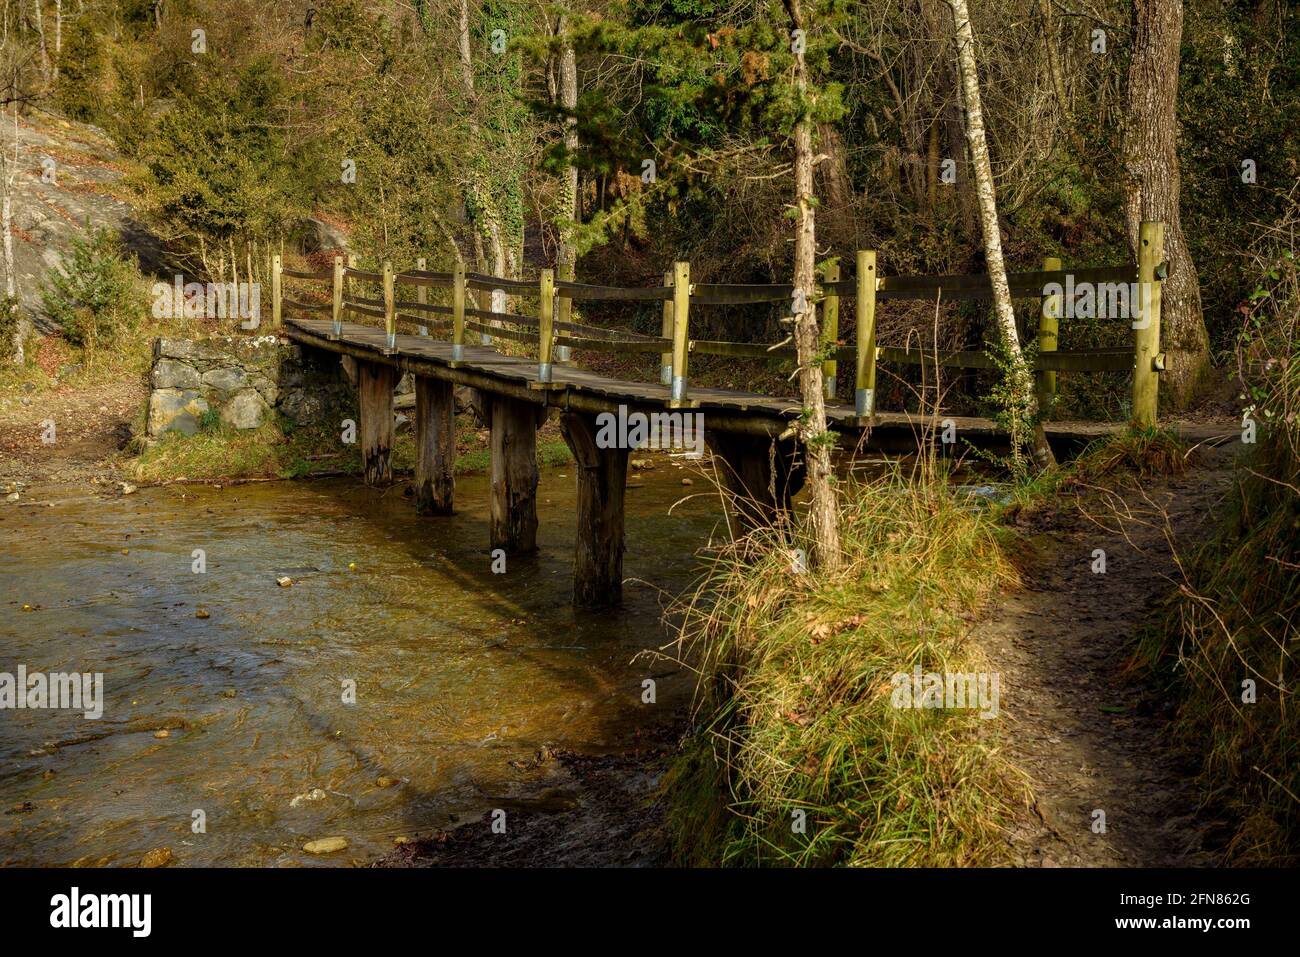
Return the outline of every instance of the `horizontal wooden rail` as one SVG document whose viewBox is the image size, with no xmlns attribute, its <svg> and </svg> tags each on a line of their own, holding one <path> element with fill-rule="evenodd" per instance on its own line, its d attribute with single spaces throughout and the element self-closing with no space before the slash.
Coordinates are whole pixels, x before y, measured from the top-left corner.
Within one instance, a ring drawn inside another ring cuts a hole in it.
<svg viewBox="0 0 1300 957">
<path fill-rule="evenodd" d="M 500 288 L 508 292 L 512 290 L 522 294 L 531 293 L 536 294 L 539 284 L 535 281 L 516 280 L 475 273 L 465 273 L 465 284 L 472 288 L 489 291 Z"/>
<path fill-rule="evenodd" d="M 332 310 L 330 303 L 306 303 L 287 298 L 281 298 L 284 305 L 307 311 L 330 313 Z"/>
<path fill-rule="evenodd" d="M 434 327 L 445 327 L 450 328 L 452 321 L 450 318 L 441 318 L 426 316 L 420 316 L 399 312 L 395 318 L 403 320 L 419 325 Z M 446 310 L 446 315 L 450 317 L 450 307 L 444 307 Z"/>
<path fill-rule="evenodd" d="M 640 301 L 657 301 L 672 299 L 672 287 L 620 287 L 598 286 L 566 281 L 556 281 L 555 286 L 558 295 L 563 298 L 575 300 Z"/>
<path fill-rule="evenodd" d="M 1036 355 L 1030 365 L 1032 369 L 1043 371 L 1097 372 L 1126 372 L 1133 368 L 1135 350 L 1131 347 L 1108 348 L 1059 351 Z M 938 365 L 942 367 L 970 369 L 996 369 L 997 364 L 993 357 L 981 350 L 941 350 L 878 346 L 875 354 L 879 361 L 912 365 Z M 842 348 L 835 351 L 836 360 L 850 361 L 856 358 L 856 348 Z"/>
<path fill-rule="evenodd" d="M 422 312 L 451 314 L 451 307 L 437 304 L 432 304 L 423 302 L 401 301 L 395 301 L 395 308 L 402 309 L 410 309 Z"/>
<path fill-rule="evenodd" d="M 690 340 L 689 347 L 690 352 L 699 354 L 729 356 L 741 358 L 770 358 L 781 359 L 794 357 L 796 353 L 794 346 L 783 343 L 744 343 L 716 340 Z"/>
<path fill-rule="evenodd" d="M 609 352 L 614 353 L 661 354 L 663 346 L 659 341 L 637 341 L 594 339 L 560 335 L 555 338 L 556 345 L 565 345 L 590 351 Z"/>
<path fill-rule="evenodd" d="M 738 284 L 712 284 L 699 283 L 691 285 L 691 305 L 736 305 L 791 301 L 793 294 L 793 286 L 789 284 L 748 285 Z"/>
<path fill-rule="evenodd" d="M 382 282 L 383 278 L 383 274 L 379 272 L 374 272 L 359 270 L 349 266 L 344 269 L 346 278 L 352 278 L 365 281 Z"/>
<path fill-rule="evenodd" d="M 332 280 L 332 270 L 327 270 L 316 272 L 302 272 L 281 268 L 281 275 L 302 280 Z"/>
<path fill-rule="evenodd" d="M 384 318 L 385 314 L 382 304 L 377 308 L 363 304 L 346 296 L 343 301 L 344 307 L 353 311 L 368 315 Z"/>
<path fill-rule="evenodd" d="M 582 324 L 557 322 L 554 327 L 560 331 L 581 333 L 585 333 L 592 338 L 605 338 L 631 342 L 653 342 L 660 345 L 668 345 L 672 342 L 670 338 L 653 336 L 622 330 L 605 329 Z"/>
<path fill-rule="evenodd" d="M 475 309 L 467 307 L 464 311 L 465 316 L 473 316 L 480 319 L 511 323 L 522 326 L 533 328 L 537 328 L 539 322 L 535 318 L 520 314 L 495 312 L 495 311 Z"/>
<path fill-rule="evenodd" d="M 450 288 L 454 280 L 453 273 L 433 272 L 418 270 L 399 273 L 395 276 L 396 283 L 428 288 Z"/>
</svg>

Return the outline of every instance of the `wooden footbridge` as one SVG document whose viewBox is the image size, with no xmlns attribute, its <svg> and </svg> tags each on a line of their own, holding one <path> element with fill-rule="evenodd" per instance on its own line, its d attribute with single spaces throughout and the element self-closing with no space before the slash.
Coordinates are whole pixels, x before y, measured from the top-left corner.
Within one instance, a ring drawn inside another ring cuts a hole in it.
<svg viewBox="0 0 1300 957">
<path fill-rule="evenodd" d="M 630 448 L 602 448 L 597 417 L 604 413 L 662 416 L 689 411 L 703 415 L 704 435 L 743 522 L 761 522 L 788 505 L 802 483 L 795 426 L 802 410 L 799 400 L 691 386 L 687 367 L 691 354 L 747 359 L 795 359 L 793 345 L 692 339 L 689 324 L 692 307 L 793 301 L 793 286 L 691 283 L 689 265 L 679 261 L 660 286 L 636 289 L 557 281 L 549 268 L 532 281 L 424 269 L 365 271 L 337 256 L 330 271 L 305 272 L 283 269 L 278 255 L 272 262 L 272 323 L 305 347 L 337 353 L 356 362 L 360 440 L 366 482 L 391 482 L 395 387 L 402 372 L 412 373 L 415 382 L 416 510 L 423 514 L 449 514 L 454 503 L 455 385 L 478 389 L 491 434 L 490 547 L 520 554 L 536 548 L 536 431 L 554 410 L 576 461 L 578 494 L 574 600 L 584 606 L 618 602 L 622 584 L 623 500 Z M 882 411 L 875 407 L 877 366 L 882 362 L 993 369 L 995 361 L 984 352 L 925 350 L 876 343 L 877 304 L 894 300 L 990 300 L 988 276 L 878 276 L 875 252 L 859 251 L 854 279 L 842 279 L 833 265 L 813 297 L 821 306 L 828 425 L 852 446 L 914 447 L 920 435 L 948 426 L 975 444 L 997 441 L 1000 429 L 988 419 Z M 1154 425 L 1159 355 L 1160 282 L 1164 277 L 1162 226 L 1143 223 L 1139 264 L 1065 271 L 1058 260 L 1046 260 L 1042 271 L 1009 275 L 1012 296 L 1042 301 L 1034 366 L 1041 404 L 1050 409 L 1058 372 L 1132 372 L 1134 420 Z M 1143 323 L 1135 323 L 1132 346 L 1070 351 L 1056 349 L 1061 296 L 1043 294 L 1054 283 L 1073 288 L 1083 284 L 1140 284 L 1150 303 Z M 587 300 L 662 303 L 661 335 L 607 329 L 572 322 L 572 302 Z M 660 382 L 633 382 L 603 376 L 571 364 L 574 351 L 660 355 Z M 1071 445 L 1123 428 L 1117 423 L 1047 423 L 1049 441 Z M 835 401 L 839 365 L 854 369 L 854 405 Z M 840 300 L 854 300 L 854 342 L 839 341 Z M 506 312 L 507 295 L 533 301 L 535 315 Z M 470 295 L 491 299 L 492 309 L 471 307 Z M 285 279 L 308 284 L 286 297 Z M 431 303 L 430 289 L 447 301 Z"/>
</svg>

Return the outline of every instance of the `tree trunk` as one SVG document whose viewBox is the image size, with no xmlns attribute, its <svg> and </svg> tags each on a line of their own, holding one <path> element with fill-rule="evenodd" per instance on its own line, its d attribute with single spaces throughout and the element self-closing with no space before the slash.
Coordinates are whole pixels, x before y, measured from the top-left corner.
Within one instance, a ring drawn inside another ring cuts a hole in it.
<svg viewBox="0 0 1300 957">
<path fill-rule="evenodd" d="M 572 241 L 573 224 L 577 218 L 579 172 L 577 168 L 571 161 L 564 171 L 559 213 L 561 222 L 557 266 L 558 278 L 573 282 L 576 272 L 576 250 Z M 579 143 L 576 127 L 576 118 L 571 114 L 576 110 L 578 90 L 575 52 L 570 42 L 564 38 L 558 64 L 558 103 L 571 115 L 565 116 L 564 145 L 571 158 Z M 562 36 L 566 28 L 566 19 L 561 17 L 556 31 Z"/>
<path fill-rule="evenodd" d="M 467 165 L 468 184 L 467 189 L 472 196 L 476 231 L 485 239 L 491 256 L 490 270 L 494 276 L 514 279 L 513 258 L 508 252 L 498 208 L 487 176 L 482 165 L 471 160 Z M 484 138 L 478 115 L 479 105 L 474 76 L 470 37 L 469 0 L 458 0 L 458 49 L 462 82 L 466 99 L 474 153 L 482 157 L 486 151 L 482 149 Z"/>
<path fill-rule="evenodd" d="M 1011 364 L 1010 372 L 1013 395 L 1011 401 L 1013 462 L 1020 456 L 1017 422 L 1018 415 L 1032 422 L 1037 416 L 1037 403 L 1032 375 L 1021 350 L 1002 248 L 993 177 L 985 133 L 974 40 L 966 0 L 948 0 L 953 13 L 959 71 L 965 111 L 965 125 L 974 178 L 988 271 L 993 291 L 996 318 Z M 1041 469 L 1055 463 L 1041 423 L 1034 422 L 1032 442 L 1034 457 Z"/>
<path fill-rule="evenodd" d="M 1170 271 L 1162 286 L 1161 349 L 1166 355 L 1166 367 L 1160 378 L 1173 408 L 1185 407 L 1210 369 L 1209 345 L 1201 304 L 1198 277 L 1180 225 L 1180 171 L 1177 149 L 1178 128 L 1176 107 L 1183 15 L 1182 0 L 1135 0 L 1133 11 L 1134 46 L 1130 64 L 1124 133 L 1124 156 L 1126 179 L 1126 222 L 1130 245 L 1136 262 L 1140 221 L 1158 221 L 1165 224 L 1165 249 Z"/>
<path fill-rule="evenodd" d="M 803 410 L 799 430 L 806 460 L 807 483 L 811 494 L 810 513 L 813 563 L 828 571 L 836 571 L 842 562 L 831 452 L 835 442 L 826 425 L 822 369 L 819 357 L 820 335 L 814 299 L 816 246 L 815 241 L 814 157 L 812 140 L 811 101 L 805 57 L 801 51 L 795 54 L 794 77 L 804 113 L 794 128 L 794 171 L 796 204 L 794 274 L 794 333 Z M 798 0 L 784 0 L 794 29 L 811 32 Z"/>
<path fill-rule="evenodd" d="M 46 39 L 41 8 L 40 0 L 32 0 L 35 13 L 35 21 L 37 29 L 39 42 L 39 50 L 42 67 L 42 77 L 48 83 L 50 76 L 50 63 L 46 43 Z"/>
<path fill-rule="evenodd" d="M 15 73 L 13 91 L 14 101 L 14 146 L 12 160 L 1 141 L 0 148 L 0 230 L 3 236 L 5 296 L 5 308 L 12 310 L 15 322 L 12 346 L 12 356 L 14 364 L 20 367 L 25 364 L 25 340 L 31 328 L 30 321 L 17 299 L 16 270 L 12 227 L 13 219 L 13 201 L 19 157 L 18 95 L 17 78 Z"/>
</svg>

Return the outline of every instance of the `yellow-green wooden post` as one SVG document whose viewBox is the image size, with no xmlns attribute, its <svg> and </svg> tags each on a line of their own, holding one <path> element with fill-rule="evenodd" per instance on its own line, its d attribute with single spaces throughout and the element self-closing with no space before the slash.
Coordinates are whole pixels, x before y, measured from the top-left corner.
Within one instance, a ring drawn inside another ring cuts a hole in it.
<svg viewBox="0 0 1300 957">
<path fill-rule="evenodd" d="M 825 399 L 829 402 L 834 402 L 837 389 L 837 362 L 834 357 L 834 344 L 838 341 L 839 295 L 837 290 L 829 289 L 824 300 L 821 333 L 821 346 L 825 357 L 822 368 Z M 837 262 L 827 265 L 824 279 L 828 285 L 840 281 L 840 271 Z"/>
<path fill-rule="evenodd" d="M 690 268 L 689 263 L 680 261 L 674 263 L 673 278 L 673 338 L 672 371 L 670 387 L 670 406 L 675 407 L 688 406 L 688 370 L 689 332 Z"/>
<path fill-rule="evenodd" d="M 427 305 L 428 301 L 428 287 L 422 284 L 417 287 L 417 303 L 421 305 Z M 428 314 L 421 310 L 420 317 L 422 321 L 418 327 L 418 335 L 427 335 Z M 427 267 L 427 261 L 425 257 L 418 257 L 416 263 L 416 267 L 418 271 L 426 271 Z"/>
<path fill-rule="evenodd" d="M 347 257 L 347 268 L 355 270 L 358 266 L 358 258 L 356 254 L 350 253 Z M 344 294 L 345 298 L 352 288 L 352 278 L 347 276 L 345 271 Z M 357 317 L 352 309 L 345 307 L 345 314 L 354 321 Z"/>
<path fill-rule="evenodd" d="M 556 298 L 556 320 L 561 323 L 570 323 L 572 312 L 572 298 L 561 296 Z M 576 263 L 558 263 L 557 278 L 563 281 L 572 282 L 576 280 Z M 568 364 L 571 360 L 571 348 L 566 345 L 560 345 L 555 348 L 555 362 L 562 364 Z"/>
<path fill-rule="evenodd" d="M 876 358 L 876 337 L 875 318 L 877 285 L 876 250 L 858 250 L 856 260 L 856 347 L 855 412 L 860 417 L 869 417 L 875 414 Z"/>
<path fill-rule="evenodd" d="M 552 269 L 543 269 L 540 274 L 539 283 L 539 311 L 538 380 L 542 383 L 552 383 L 552 352 L 554 329 L 553 320 L 554 298 L 554 274 Z"/>
<path fill-rule="evenodd" d="M 333 273 L 332 290 L 333 294 L 332 307 L 333 330 L 331 338 L 337 340 L 341 335 L 341 328 L 343 312 L 344 280 L 344 258 L 340 255 L 335 255 L 333 262 Z"/>
<path fill-rule="evenodd" d="M 661 337 L 667 340 L 672 340 L 674 335 L 673 312 L 674 314 L 673 301 L 671 297 L 664 300 L 662 306 L 662 316 Z M 671 345 L 668 351 L 661 353 L 661 384 L 671 387 L 673 374 L 672 370 L 673 354 Z M 671 290 L 673 286 L 673 273 L 670 269 L 664 273 L 664 286 Z"/>
<path fill-rule="evenodd" d="M 390 354 L 395 352 L 396 343 L 395 306 L 395 280 L 393 267 L 391 261 L 384 261 L 382 268 L 386 339 L 386 352 Z"/>
<path fill-rule="evenodd" d="M 1038 330 L 1038 351 L 1040 355 L 1058 350 L 1059 319 L 1062 314 L 1063 297 L 1057 294 L 1042 297 Z M 1057 381 L 1056 371 L 1039 370 L 1037 374 L 1037 399 L 1040 417 L 1046 418 L 1055 400 Z M 1062 269 L 1062 260 L 1056 257 L 1045 257 L 1043 261 L 1043 272 L 1054 272 Z"/>
<path fill-rule="evenodd" d="M 1138 271 L 1139 289 L 1138 314 L 1132 323 L 1135 336 L 1135 362 L 1132 392 L 1133 419 L 1140 427 L 1154 427 L 1157 421 L 1158 399 L 1158 374 L 1160 360 L 1161 284 L 1155 272 L 1164 259 L 1164 224 L 1157 222 L 1141 222 L 1139 232 L 1139 254 Z"/>
<path fill-rule="evenodd" d="M 280 254 L 275 254 L 272 258 L 271 283 L 272 301 L 272 328 L 279 330 L 282 319 L 282 258 Z"/>
<path fill-rule="evenodd" d="M 452 361 L 460 361 L 464 359 L 465 294 L 466 284 L 464 262 L 456 262 L 454 272 L 452 296 L 453 318 Z"/>
</svg>

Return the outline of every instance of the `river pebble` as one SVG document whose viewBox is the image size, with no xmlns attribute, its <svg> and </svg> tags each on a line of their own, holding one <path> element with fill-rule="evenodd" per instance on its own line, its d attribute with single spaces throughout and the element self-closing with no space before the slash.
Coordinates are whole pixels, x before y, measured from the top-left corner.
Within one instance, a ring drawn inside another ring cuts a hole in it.
<svg viewBox="0 0 1300 957">
<path fill-rule="evenodd" d="M 308 842 L 302 849 L 307 853 L 318 855 L 332 853 L 346 849 L 349 841 L 342 837 L 327 837 Z"/>
</svg>

